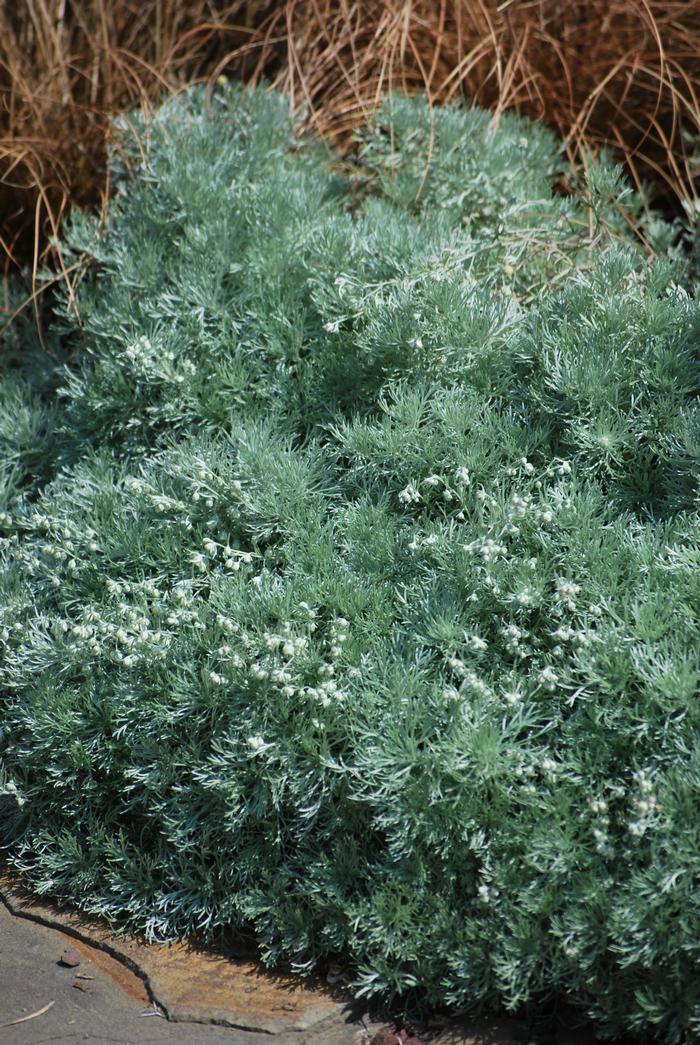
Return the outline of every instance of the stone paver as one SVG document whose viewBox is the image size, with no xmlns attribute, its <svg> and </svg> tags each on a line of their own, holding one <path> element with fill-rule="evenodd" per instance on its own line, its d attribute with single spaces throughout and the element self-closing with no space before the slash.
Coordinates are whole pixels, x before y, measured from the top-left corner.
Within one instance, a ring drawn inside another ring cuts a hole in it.
<svg viewBox="0 0 700 1045">
<path fill-rule="evenodd" d="M 93 961 L 83 953 L 82 945 L 52 929 L 11 915 L 6 907 L 0 903 L 0 1042 L 4 1045 L 72 1045 L 76 1043 L 95 1045 L 149 1045 L 159 1043 L 183 1045 L 262 1045 L 263 1040 L 270 1045 L 270 1035 L 205 1025 L 171 1023 L 155 1013 L 143 981 L 112 959 Z M 65 946 L 75 947 L 81 951 L 81 965 L 75 969 L 63 967 L 57 963 Z M 53 1002 L 45 1013 L 24 1023 L 3 1026 L 11 1021 L 31 1014 Z M 95 979 L 76 979 L 76 973 Z M 288 1039 L 298 1041 L 300 1037 L 288 1035 Z"/>
<path fill-rule="evenodd" d="M 89 1043 L 96 1045 L 154 1045 L 333 1045 L 368 1045 L 383 1025 L 372 1021 L 341 987 L 307 982 L 273 974 L 251 960 L 233 960 L 184 945 L 146 945 L 132 937 L 115 937 L 105 926 L 23 894 L 14 879 L 0 877 L 0 1045 L 35 1045 Z M 424 1032 L 416 1045 L 523 1045 L 532 1040 L 519 1022 L 506 1017 L 492 1020 L 458 1021 Z M 596 1045 L 590 1032 L 563 1031 L 557 1037 L 556 1045 Z M 59 960 L 67 947 L 81 963 L 72 969 Z M 380 1045 L 402 1045 L 401 1038 L 384 1029 Z M 44 1013 L 22 1023 L 8 1024 L 50 1005 Z"/>
</svg>

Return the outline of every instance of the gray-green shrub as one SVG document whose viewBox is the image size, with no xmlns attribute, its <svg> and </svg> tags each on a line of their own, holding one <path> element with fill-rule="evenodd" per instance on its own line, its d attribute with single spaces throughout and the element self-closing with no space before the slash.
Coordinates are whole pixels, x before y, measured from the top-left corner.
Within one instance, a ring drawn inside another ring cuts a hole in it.
<svg viewBox="0 0 700 1045">
<path fill-rule="evenodd" d="M 68 247 L 95 260 L 77 291 L 81 324 L 57 316 L 56 328 L 77 358 L 38 386 L 11 368 L 2 383 L 3 541 L 0 721 L 0 823 L 7 854 L 32 887 L 158 937 L 252 926 L 266 960 L 308 971 L 338 954 L 350 965 L 358 994 L 462 1009 L 535 1007 L 552 996 L 566 998 L 608 1035 L 626 1031 L 674 1043 L 700 1040 L 700 823 L 700 526 L 698 520 L 698 308 L 674 253 L 649 263 L 622 214 L 643 221 L 638 202 L 604 163 L 576 198 L 553 194 L 560 150 L 537 125 L 456 109 L 429 112 L 421 100 L 395 100 L 360 144 L 353 170 L 342 169 L 317 146 L 293 139 L 284 103 L 272 93 L 229 90 L 210 102 L 197 92 L 164 107 L 140 134 L 146 154 L 133 177 L 123 176 L 106 230 L 77 219 Z M 27 419 L 8 436 L 7 411 Z"/>
</svg>

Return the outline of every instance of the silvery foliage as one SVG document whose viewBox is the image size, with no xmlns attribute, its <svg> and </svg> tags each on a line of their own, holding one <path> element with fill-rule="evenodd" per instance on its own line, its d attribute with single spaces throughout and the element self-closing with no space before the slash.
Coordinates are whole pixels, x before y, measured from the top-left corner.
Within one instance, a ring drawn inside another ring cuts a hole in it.
<svg viewBox="0 0 700 1045">
<path fill-rule="evenodd" d="M 78 215 L 65 250 L 90 259 L 76 287 L 80 320 L 57 304 L 50 364 L 34 343 L 22 366 L 6 366 L 0 399 L 3 591 L 0 619 L 0 823 L 7 854 L 32 887 L 159 938 L 253 927 L 265 960 L 308 972 L 334 956 L 349 964 L 357 994 L 472 1010 L 537 1008 L 554 996 L 567 998 L 604 1033 L 633 1032 L 673 1043 L 700 1038 L 698 867 L 700 612 L 698 493 L 698 308 L 673 249 L 650 262 L 630 227 L 645 223 L 638 200 L 605 162 L 573 196 L 552 191 L 561 168 L 558 144 L 539 126 L 456 108 L 430 111 L 422 100 L 392 100 L 346 165 L 293 135 L 284 102 L 274 94 L 227 89 L 208 100 L 197 91 L 167 104 L 122 147 L 117 192 L 106 228 Z M 646 242 L 669 243 L 669 229 L 656 219 L 645 226 Z"/>
</svg>

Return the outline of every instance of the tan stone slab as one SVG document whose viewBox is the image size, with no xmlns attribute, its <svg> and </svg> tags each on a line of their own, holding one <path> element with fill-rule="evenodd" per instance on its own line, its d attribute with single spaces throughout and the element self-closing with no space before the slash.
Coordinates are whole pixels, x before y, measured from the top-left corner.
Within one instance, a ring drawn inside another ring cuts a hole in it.
<svg viewBox="0 0 700 1045">
<path fill-rule="evenodd" d="M 208 1023 L 273 1034 L 315 1030 L 328 1022 L 345 1024 L 351 1010 L 352 997 L 341 989 L 320 982 L 272 973 L 258 962 L 233 960 L 186 943 L 147 944 L 132 936 L 116 935 L 100 922 L 89 919 L 77 911 L 52 905 L 25 893 L 14 876 L 5 875 L 0 878 L 0 894 L 13 914 L 29 918 L 62 932 L 76 948 L 89 946 L 91 961 L 132 994 L 141 992 L 173 1022 L 188 1021 Z M 98 959 L 96 952 L 102 952 L 107 961 Z"/>
<path fill-rule="evenodd" d="M 298 1041 L 314 1045 L 414 1045 L 524 1045 L 532 1040 L 522 1022 L 504 1015 L 491 1019 L 451 1019 L 447 1016 L 430 1021 L 413 1036 L 389 1026 L 369 1021 L 353 1004 L 352 996 L 339 986 L 272 973 L 255 961 L 230 959 L 185 943 L 147 944 L 132 936 L 115 935 L 107 926 L 72 909 L 57 906 L 26 893 L 17 877 L 0 869 L 0 896 L 12 913 L 60 931 L 64 940 L 135 1000 L 156 1006 L 171 1022 L 205 1023 L 276 1035 L 299 1035 Z M 579 1028 L 565 1019 L 556 1036 L 556 1045 L 598 1045 L 591 1028 Z"/>
</svg>

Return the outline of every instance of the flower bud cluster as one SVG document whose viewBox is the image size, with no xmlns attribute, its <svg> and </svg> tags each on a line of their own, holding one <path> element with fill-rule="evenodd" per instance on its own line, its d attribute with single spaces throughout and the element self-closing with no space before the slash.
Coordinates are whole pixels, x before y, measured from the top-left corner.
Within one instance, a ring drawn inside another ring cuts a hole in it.
<svg viewBox="0 0 700 1045">
<path fill-rule="evenodd" d="M 297 621 L 283 620 L 274 631 L 264 631 L 258 644 L 248 638 L 248 652 L 245 659 L 225 645 L 217 650 L 218 665 L 210 673 L 210 680 L 216 685 L 223 685 L 229 680 L 229 669 L 245 668 L 249 679 L 256 683 L 263 683 L 267 692 L 273 689 L 287 700 L 295 698 L 312 702 L 323 708 L 342 703 L 346 695 L 339 685 L 336 676 L 348 637 L 348 621 L 342 617 L 334 618 L 327 626 L 325 639 L 314 638 L 318 628 L 316 609 L 303 601 L 297 605 Z M 227 631 L 240 631 L 240 625 L 220 614 L 216 621 Z"/>
<path fill-rule="evenodd" d="M 125 347 L 122 358 L 124 365 L 134 376 L 151 383 L 168 383 L 180 386 L 197 373 L 196 364 L 189 358 L 180 359 L 174 352 L 154 343 L 146 336 L 141 336 Z"/>
<path fill-rule="evenodd" d="M 589 807 L 595 818 L 591 833 L 594 841 L 596 850 L 603 855 L 608 856 L 613 855 L 613 848 L 610 839 L 609 831 L 610 823 L 609 808 L 608 803 L 605 799 L 591 797 L 588 800 Z"/>
<path fill-rule="evenodd" d="M 634 818 L 628 824 L 628 831 L 634 837 L 642 837 L 654 823 L 656 816 L 660 811 L 660 807 L 657 797 L 654 793 L 654 786 L 651 777 L 643 768 L 632 774 L 635 787 L 635 793 L 631 800 Z"/>
</svg>

